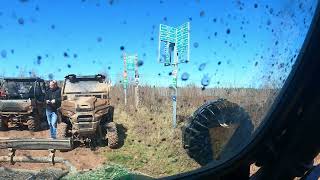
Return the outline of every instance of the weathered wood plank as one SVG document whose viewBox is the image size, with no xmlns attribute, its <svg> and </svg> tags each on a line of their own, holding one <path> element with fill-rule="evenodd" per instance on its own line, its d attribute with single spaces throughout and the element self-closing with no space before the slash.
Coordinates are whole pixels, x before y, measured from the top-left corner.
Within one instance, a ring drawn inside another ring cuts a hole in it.
<svg viewBox="0 0 320 180">
<path fill-rule="evenodd" d="M 14 138 L 2 139 L 4 138 L 0 139 L 0 149 L 5 149 L 9 148 L 23 150 L 46 150 L 50 149 L 61 150 L 71 150 L 73 147 L 73 143 L 71 139 L 70 138 L 66 139 L 48 139 L 28 138 Z"/>
</svg>

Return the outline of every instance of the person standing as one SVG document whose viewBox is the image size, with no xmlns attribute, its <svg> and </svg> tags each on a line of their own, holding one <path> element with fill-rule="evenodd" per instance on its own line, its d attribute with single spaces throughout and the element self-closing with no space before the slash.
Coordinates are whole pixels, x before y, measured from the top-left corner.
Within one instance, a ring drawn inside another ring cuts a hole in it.
<svg viewBox="0 0 320 180">
<path fill-rule="evenodd" d="M 46 113 L 48 124 L 49 125 L 51 138 L 56 139 L 56 135 L 58 114 L 57 110 L 61 105 L 61 90 L 58 86 L 57 81 L 53 80 L 51 82 L 50 80 L 49 88 L 45 95 L 46 105 Z"/>
</svg>

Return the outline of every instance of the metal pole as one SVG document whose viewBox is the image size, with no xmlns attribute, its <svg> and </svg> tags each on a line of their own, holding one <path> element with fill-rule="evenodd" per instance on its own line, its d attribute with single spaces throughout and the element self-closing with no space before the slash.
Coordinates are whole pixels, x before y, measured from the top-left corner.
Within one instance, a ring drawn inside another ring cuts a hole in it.
<svg viewBox="0 0 320 180">
<path fill-rule="evenodd" d="M 127 81 L 126 83 L 127 77 L 127 72 L 126 65 L 127 67 L 126 62 L 126 55 L 127 54 L 123 53 L 124 68 L 123 79 L 124 94 L 124 96 L 125 105 L 127 105 L 127 93 L 126 88 L 127 90 L 127 83 L 126 85 Z"/>
<path fill-rule="evenodd" d="M 173 101 L 173 128 L 176 128 L 176 124 L 177 108 L 177 103 L 178 89 L 177 85 L 178 69 L 178 61 L 177 50 L 177 46 L 175 43 L 174 50 L 174 57 L 173 72 L 174 70 L 173 75 L 173 79 L 174 77 L 173 84 L 174 88 L 173 89 L 174 93 L 173 94 L 173 99 L 172 97 Z"/>
<path fill-rule="evenodd" d="M 138 57 L 136 54 L 135 59 L 135 96 L 136 104 L 135 102 L 136 108 L 137 110 L 139 103 L 139 81 L 138 66 Z"/>
<path fill-rule="evenodd" d="M 126 106 L 127 104 L 127 90 L 128 89 L 124 88 L 124 94 L 125 98 L 124 96 L 125 104 Z"/>
<path fill-rule="evenodd" d="M 177 88 L 174 88 L 173 91 L 174 91 L 173 96 L 174 96 L 173 99 L 173 128 L 176 128 L 176 119 L 177 109 L 176 111 L 177 107 L 177 98 L 176 100 L 177 94 Z"/>
</svg>

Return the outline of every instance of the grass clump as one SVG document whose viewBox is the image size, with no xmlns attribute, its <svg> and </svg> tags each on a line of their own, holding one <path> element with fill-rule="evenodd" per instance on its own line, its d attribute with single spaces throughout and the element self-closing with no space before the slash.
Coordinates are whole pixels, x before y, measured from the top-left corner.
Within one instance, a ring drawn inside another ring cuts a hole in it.
<svg viewBox="0 0 320 180">
<path fill-rule="evenodd" d="M 114 166 L 107 165 L 109 166 L 104 166 L 98 169 L 92 171 L 82 172 L 72 175 L 67 176 L 62 179 L 69 180 L 97 180 L 102 179 L 100 180 L 111 179 L 115 180 L 118 179 L 122 179 L 129 180 L 133 179 L 134 174 L 129 172 L 128 170 L 122 167 L 117 165 L 112 165 Z"/>
</svg>

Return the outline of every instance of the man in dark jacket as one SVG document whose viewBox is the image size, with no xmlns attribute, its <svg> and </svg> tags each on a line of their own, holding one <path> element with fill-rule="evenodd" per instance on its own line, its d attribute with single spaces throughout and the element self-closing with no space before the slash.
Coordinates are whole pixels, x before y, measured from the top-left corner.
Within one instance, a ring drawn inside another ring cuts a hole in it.
<svg viewBox="0 0 320 180">
<path fill-rule="evenodd" d="M 58 81 L 52 80 L 54 81 L 50 81 L 49 88 L 49 89 L 46 94 L 45 98 L 46 102 L 46 113 L 48 124 L 50 128 L 51 138 L 55 139 L 56 137 L 57 122 L 58 116 L 57 109 L 60 107 L 61 103 L 61 89 L 58 87 L 57 82 Z"/>
</svg>

